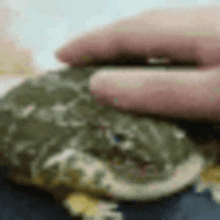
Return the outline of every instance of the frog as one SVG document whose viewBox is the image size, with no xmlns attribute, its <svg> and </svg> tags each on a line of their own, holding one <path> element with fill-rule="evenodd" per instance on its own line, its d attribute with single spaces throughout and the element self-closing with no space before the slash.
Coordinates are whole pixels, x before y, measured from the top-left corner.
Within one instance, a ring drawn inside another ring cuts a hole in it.
<svg viewBox="0 0 220 220">
<path fill-rule="evenodd" d="M 12 88 L 0 99 L 0 118 L 0 151 L 4 158 L 9 169 L 7 178 L 20 185 L 38 187 L 49 193 L 67 209 L 72 217 L 82 215 L 86 220 L 88 216 L 98 219 L 98 215 L 104 216 L 108 213 L 114 213 L 115 219 L 124 219 L 115 210 L 119 201 L 156 201 L 167 196 L 171 196 L 196 183 L 198 191 L 204 190 L 208 185 L 201 178 L 201 171 L 218 162 L 218 143 L 219 125 L 202 122 L 193 122 L 182 119 L 171 119 L 154 115 L 140 114 L 135 112 L 118 110 L 112 106 L 106 106 L 98 104 L 95 96 L 91 94 L 90 77 L 104 67 L 88 66 L 86 67 L 70 67 L 59 70 L 48 71 L 44 74 L 30 77 Z M 77 209 L 75 202 L 76 198 L 83 203 L 82 207 Z M 118 66 L 111 65 L 104 68 L 118 68 Z M 105 203 L 105 208 L 96 208 Z M 120 68 L 128 68 L 126 65 Z"/>
</svg>

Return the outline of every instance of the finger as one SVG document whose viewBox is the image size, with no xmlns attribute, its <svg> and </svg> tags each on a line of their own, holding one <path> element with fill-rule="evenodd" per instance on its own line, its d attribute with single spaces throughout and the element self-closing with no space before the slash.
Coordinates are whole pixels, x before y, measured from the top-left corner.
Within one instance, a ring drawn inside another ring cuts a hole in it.
<svg viewBox="0 0 220 220">
<path fill-rule="evenodd" d="M 90 65 L 98 62 L 115 60 L 123 55 L 133 57 L 141 56 L 147 59 L 153 57 L 167 57 L 170 61 L 175 60 L 179 62 L 183 62 L 191 60 L 203 65 L 211 65 L 220 62 L 220 7 L 200 7 L 188 9 L 164 9 L 145 12 L 136 17 L 127 18 L 88 33 L 73 40 L 58 51 L 56 55 L 58 59 L 71 65 Z"/>
<path fill-rule="evenodd" d="M 180 117 L 184 118 L 220 121 L 220 68 L 205 70 L 201 69 L 189 70 L 176 70 L 170 71 L 162 70 L 132 69 L 124 69 L 100 71 L 95 74 L 91 79 L 91 91 L 96 97 L 97 102 L 102 105 L 111 105 L 120 110 L 128 110 L 145 113 L 162 115 L 172 117 Z"/>
</svg>

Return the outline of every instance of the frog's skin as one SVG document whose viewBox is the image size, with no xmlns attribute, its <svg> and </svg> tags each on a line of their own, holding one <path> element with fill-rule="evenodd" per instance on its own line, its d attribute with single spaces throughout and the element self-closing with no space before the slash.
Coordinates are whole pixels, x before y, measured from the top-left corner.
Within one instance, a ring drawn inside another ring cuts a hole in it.
<svg viewBox="0 0 220 220">
<path fill-rule="evenodd" d="M 49 72 L 44 75 L 31 78 L 17 86 L 7 93 L 1 101 L 0 110 L 0 150 L 5 157 L 10 168 L 9 178 L 20 184 L 37 186 L 43 188 L 57 196 L 63 199 L 69 192 L 80 191 L 101 197 L 105 197 L 120 201 L 134 200 L 138 201 L 155 200 L 175 193 L 194 183 L 198 178 L 201 171 L 207 164 L 215 161 L 215 153 L 208 155 L 202 143 L 198 144 L 190 137 L 185 129 L 181 128 L 175 123 L 166 120 L 132 114 L 131 112 L 121 112 L 110 106 L 103 107 L 96 103 L 95 97 L 90 94 L 89 77 L 100 67 L 79 67 Z M 211 152 L 215 152 L 216 146 L 211 142 L 207 142 L 212 148 Z"/>
</svg>

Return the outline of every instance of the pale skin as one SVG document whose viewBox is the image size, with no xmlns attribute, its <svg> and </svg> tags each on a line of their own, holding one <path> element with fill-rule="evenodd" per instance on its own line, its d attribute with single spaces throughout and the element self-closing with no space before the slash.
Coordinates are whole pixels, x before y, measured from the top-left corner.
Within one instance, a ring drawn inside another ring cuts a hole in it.
<svg viewBox="0 0 220 220">
<path fill-rule="evenodd" d="M 130 56 L 142 55 L 146 56 L 146 61 L 152 57 L 166 57 L 168 61 L 177 60 L 178 62 L 195 61 L 199 64 L 195 70 L 181 69 L 173 71 L 145 70 L 138 69 L 134 70 L 123 70 L 108 71 L 108 75 L 98 71 L 91 79 L 91 93 L 97 96 L 97 102 L 103 105 L 111 105 L 121 110 L 132 110 L 152 114 L 156 114 L 171 117 L 179 117 L 194 120 L 205 120 L 213 122 L 220 122 L 220 7 L 216 6 L 206 7 L 163 9 L 157 9 L 141 13 L 141 14 L 124 19 L 87 33 L 73 40 L 58 51 L 56 55 L 59 60 L 73 66 L 89 66 L 93 64 L 98 60 L 107 60 L 110 62 L 123 52 L 131 54 Z"/>
</svg>

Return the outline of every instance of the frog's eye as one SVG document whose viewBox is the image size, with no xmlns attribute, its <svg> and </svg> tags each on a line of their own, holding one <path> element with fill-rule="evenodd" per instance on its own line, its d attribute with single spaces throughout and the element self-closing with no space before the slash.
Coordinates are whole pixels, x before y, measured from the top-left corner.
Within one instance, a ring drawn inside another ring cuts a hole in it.
<svg viewBox="0 0 220 220">
<path fill-rule="evenodd" d="M 115 142 L 118 143 L 123 142 L 125 139 L 126 138 L 125 135 L 121 134 L 115 134 L 114 137 Z"/>
</svg>

